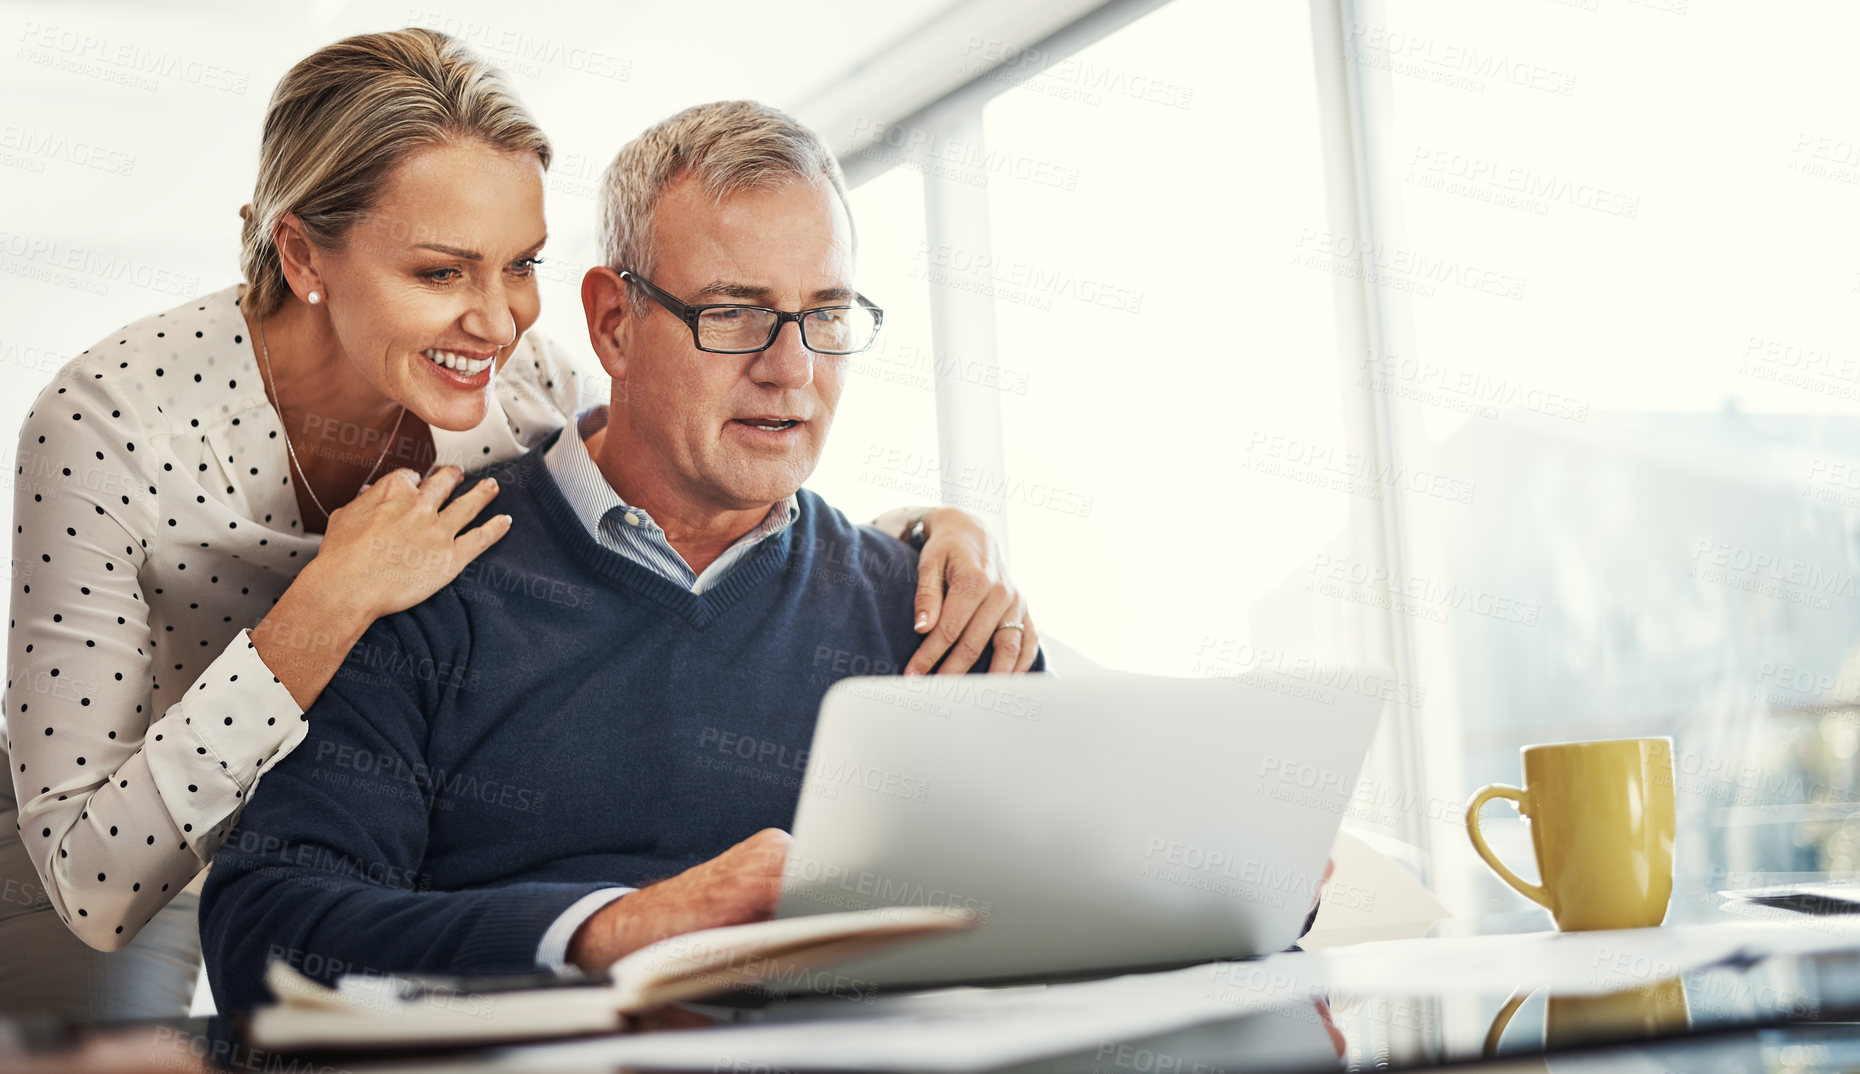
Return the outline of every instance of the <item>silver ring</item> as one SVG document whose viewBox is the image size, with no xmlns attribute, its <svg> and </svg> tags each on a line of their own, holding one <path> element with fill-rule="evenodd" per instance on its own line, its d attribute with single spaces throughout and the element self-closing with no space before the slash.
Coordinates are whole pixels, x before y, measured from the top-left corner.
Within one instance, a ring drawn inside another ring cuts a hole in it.
<svg viewBox="0 0 1860 1074">
<path fill-rule="evenodd" d="M 1024 633 L 1024 624 L 1020 621 L 1014 621 L 999 625 L 996 632 L 1007 630 L 1022 630 Z"/>
</svg>

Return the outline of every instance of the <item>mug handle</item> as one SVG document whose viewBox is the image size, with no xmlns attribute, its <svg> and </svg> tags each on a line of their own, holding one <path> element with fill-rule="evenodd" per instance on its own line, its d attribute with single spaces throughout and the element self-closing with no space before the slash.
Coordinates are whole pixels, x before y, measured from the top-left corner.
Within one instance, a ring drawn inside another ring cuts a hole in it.
<svg viewBox="0 0 1860 1074">
<path fill-rule="evenodd" d="M 1494 798 L 1503 798 L 1512 801 L 1520 813 L 1524 813 L 1524 792 L 1517 788 L 1501 785 L 1489 785 L 1477 791 L 1467 806 L 1466 821 L 1469 835 L 1477 853 L 1501 878 L 1519 892 L 1546 909 L 1554 911 L 1547 892 L 1542 886 L 1525 881 L 1497 859 L 1487 844 L 1480 830 L 1479 816 L 1482 805 Z"/>
<path fill-rule="evenodd" d="M 1533 994 L 1534 990 L 1520 988 L 1513 992 L 1497 1013 L 1488 1030 L 1482 1050 L 1483 1058 L 1493 1059 L 1497 1057 L 1499 1043 L 1511 1019 L 1526 1000 Z"/>
</svg>

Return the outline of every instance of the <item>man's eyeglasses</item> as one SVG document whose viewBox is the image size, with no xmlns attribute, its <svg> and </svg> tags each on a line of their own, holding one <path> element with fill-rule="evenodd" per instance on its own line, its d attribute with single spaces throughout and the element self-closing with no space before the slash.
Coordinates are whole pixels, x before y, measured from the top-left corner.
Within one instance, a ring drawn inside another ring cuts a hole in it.
<svg viewBox="0 0 1860 1074">
<path fill-rule="evenodd" d="M 688 305 L 631 270 L 620 270 L 621 278 L 637 284 L 653 299 L 688 325 L 692 332 L 695 346 L 705 352 L 728 354 L 756 353 L 772 346 L 784 322 L 797 322 L 803 345 L 812 352 L 834 355 L 854 354 L 871 347 L 882 323 L 883 311 L 862 295 L 854 294 L 857 305 L 832 306 L 789 312 L 764 307 L 732 304 Z"/>
</svg>

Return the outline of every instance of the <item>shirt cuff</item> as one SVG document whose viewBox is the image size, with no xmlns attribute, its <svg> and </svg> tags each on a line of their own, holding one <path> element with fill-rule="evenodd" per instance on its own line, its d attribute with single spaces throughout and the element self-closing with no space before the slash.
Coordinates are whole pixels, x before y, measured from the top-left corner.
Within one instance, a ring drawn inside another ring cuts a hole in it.
<svg viewBox="0 0 1860 1074">
<path fill-rule="evenodd" d="M 570 968 L 566 960 L 568 947 L 575 933 L 583 923 L 609 904 L 638 889 L 628 887 L 611 887 L 597 890 L 579 899 L 560 914 L 545 932 L 538 946 L 536 960 L 537 967 L 561 972 Z"/>
<path fill-rule="evenodd" d="M 303 710 L 257 653 L 248 630 L 242 630 L 195 680 L 185 694 L 150 724 L 144 745 L 151 775 L 170 816 L 203 861 L 210 859 L 261 775 L 303 740 L 307 732 Z"/>
</svg>

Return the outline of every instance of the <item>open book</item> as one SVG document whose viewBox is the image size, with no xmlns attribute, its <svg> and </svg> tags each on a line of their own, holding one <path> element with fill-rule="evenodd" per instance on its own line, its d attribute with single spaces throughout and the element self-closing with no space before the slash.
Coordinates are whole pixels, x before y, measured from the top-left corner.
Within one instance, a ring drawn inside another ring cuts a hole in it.
<svg viewBox="0 0 1860 1074">
<path fill-rule="evenodd" d="M 863 995 L 870 986 L 816 972 L 835 963 L 918 939 L 976 927 L 976 915 L 964 909 L 900 907 L 802 917 L 706 930 L 668 938 L 624 957 L 602 975 L 538 973 L 498 977 L 463 978 L 414 975 L 344 976 L 330 989 L 276 960 L 267 967 L 266 981 L 277 1001 L 254 1012 L 248 1034 L 252 1044 L 277 1050 L 446 1045 L 553 1037 L 621 1029 L 627 1016 L 679 1002 L 779 981 L 786 991 Z"/>
</svg>

